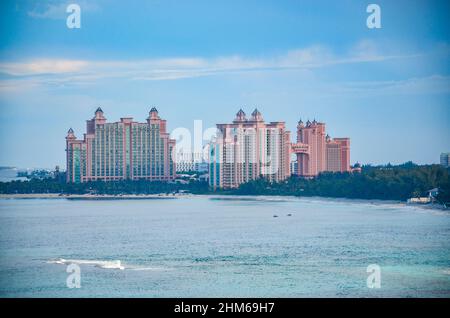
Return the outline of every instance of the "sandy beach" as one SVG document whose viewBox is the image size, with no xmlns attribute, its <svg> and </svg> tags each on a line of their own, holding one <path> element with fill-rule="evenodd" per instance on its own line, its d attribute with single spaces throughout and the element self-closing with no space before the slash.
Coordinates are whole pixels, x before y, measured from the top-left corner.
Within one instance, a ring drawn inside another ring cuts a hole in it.
<svg viewBox="0 0 450 318">
<path fill-rule="evenodd" d="M 181 195 L 177 194 L 173 195 L 164 194 L 128 195 L 95 195 L 89 194 L 75 195 L 77 194 L 64 195 L 52 193 L 44 194 L 46 193 L 36 193 L 34 194 L 0 194 L 0 199 L 58 199 L 81 200 L 115 200 L 146 199 L 175 199 Z"/>
</svg>

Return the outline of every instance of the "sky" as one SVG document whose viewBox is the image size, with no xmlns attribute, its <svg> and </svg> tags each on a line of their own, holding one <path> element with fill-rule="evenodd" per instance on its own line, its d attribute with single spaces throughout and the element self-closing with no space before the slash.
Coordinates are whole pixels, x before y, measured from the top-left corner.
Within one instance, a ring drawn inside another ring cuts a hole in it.
<svg viewBox="0 0 450 318">
<path fill-rule="evenodd" d="M 285 121 L 294 142 L 296 125 L 299 119 L 325 122 L 330 137 L 351 137 L 351 163 L 375 164 L 402 163 L 410 160 L 420 164 L 438 163 L 440 152 L 450 152 L 450 2 L 425 0 L 368 1 L 346 0 L 334 1 L 198 0 L 126 0 L 17 1 L 1 0 L 0 8 L 0 166 L 15 166 L 21 168 L 53 168 L 56 164 L 65 168 L 65 135 L 71 126 L 77 137 L 82 138 L 87 120 L 100 105 L 109 121 L 116 121 L 123 117 L 132 117 L 138 121 L 145 121 L 151 108 L 156 106 L 161 117 L 167 120 L 169 132 L 182 126 L 193 131 L 194 120 L 203 120 L 203 130 L 218 123 L 231 122 L 240 107 L 249 115 L 257 106 L 266 121 Z M 369 15 L 365 9 L 372 3 L 378 4 L 381 10 L 381 29 L 369 29 L 365 23 Z M 81 28 L 68 29 L 66 8 L 72 2 L 81 7 Z"/>
</svg>

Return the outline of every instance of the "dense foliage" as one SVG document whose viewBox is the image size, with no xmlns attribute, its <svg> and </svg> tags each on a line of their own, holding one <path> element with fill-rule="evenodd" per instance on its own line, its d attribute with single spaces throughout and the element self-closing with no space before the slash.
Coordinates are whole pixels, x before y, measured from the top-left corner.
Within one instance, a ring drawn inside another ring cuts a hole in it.
<svg viewBox="0 0 450 318">
<path fill-rule="evenodd" d="M 410 163 L 397 166 L 388 165 L 379 167 L 364 166 L 361 173 L 322 173 L 317 178 L 311 179 L 292 178 L 280 183 L 270 183 L 262 179 L 244 184 L 235 192 L 239 194 L 249 194 L 258 195 L 262 194 L 273 195 L 318 196 L 348 198 L 394 200 L 405 200 L 412 197 L 426 196 L 429 189 L 436 188 L 440 189 L 439 199 L 444 202 L 450 202 L 449 193 L 450 193 L 449 170 L 437 165 L 418 166 Z"/>
<path fill-rule="evenodd" d="M 405 200 L 412 197 L 426 196 L 428 190 L 439 187 L 440 193 L 437 199 L 441 202 L 450 202 L 450 193 L 449 170 L 438 165 L 427 165 L 419 166 L 412 163 L 408 163 L 397 166 L 387 165 L 383 166 L 362 166 L 362 173 L 323 173 L 313 179 L 307 179 L 292 177 L 280 183 L 272 183 L 263 178 L 241 185 L 238 189 L 214 192 L 222 194 L 257 195 L 277 195 L 316 196 L 365 199 L 400 200 Z M 143 181 L 92 182 L 79 184 L 68 184 L 51 178 L 42 180 L 34 179 L 27 181 L 16 181 L 4 183 L 0 183 L 0 193 L 6 194 L 21 193 L 55 193 L 78 194 L 90 193 L 97 194 L 149 194 L 178 192 L 183 190 L 196 194 L 204 194 L 213 193 L 206 182 L 192 181 L 187 184 Z"/>
<path fill-rule="evenodd" d="M 72 183 L 58 182 L 57 180 L 48 178 L 49 179 L 32 179 L 29 181 L 15 181 L 4 183 L 0 182 L 0 193 L 7 194 L 23 193 L 27 194 L 32 193 L 53 193 L 76 194 L 148 194 L 171 193 L 185 190 L 195 194 L 200 194 L 207 193 L 209 189 L 207 182 L 202 182 L 194 181 L 187 184 L 172 183 L 155 181 L 152 182 L 143 180 L 135 181 L 125 180 L 121 181 L 107 182 L 101 181 L 82 183 Z"/>
</svg>

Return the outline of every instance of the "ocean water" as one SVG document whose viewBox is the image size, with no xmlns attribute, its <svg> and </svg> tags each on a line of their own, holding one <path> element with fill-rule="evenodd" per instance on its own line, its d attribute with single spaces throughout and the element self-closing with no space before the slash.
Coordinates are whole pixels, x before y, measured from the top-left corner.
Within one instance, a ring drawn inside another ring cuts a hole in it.
<svg viewBox="0 0 450 318">
<path fill-rule="evenodd" d="M 395 203 L 307 198 L 260 197 L 256 198 L 216 198 L 204 196 L 179 198 L 172 200 L 78 200 L 56 199 L 0 200 L 0 297 L 450 297 L 450 212 L 423 209 Z M 380 265 L 380 288 L 367 288 L 367 267 L 370 263 Z M 79 265 L 81 288 L 67 288 L 66 281 L 68 277 L 67 266 L 73 263 Z"/>
</svg>

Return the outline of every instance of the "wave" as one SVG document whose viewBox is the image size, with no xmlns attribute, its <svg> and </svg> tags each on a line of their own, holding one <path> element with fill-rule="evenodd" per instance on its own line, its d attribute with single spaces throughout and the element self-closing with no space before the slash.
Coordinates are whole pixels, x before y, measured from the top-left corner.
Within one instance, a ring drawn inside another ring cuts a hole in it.
<svg viewBox="0 0 450 318">
<path fill-rule="evenodd" d="M 58 258 L 60 259 L 52 260 L 51 260 L 46 263 L 60 264 L 69 265 L 67 264 L 88 265 L 92 265 L 105 269 L 118 269 L 123 270 L 126 268 L 122 264 L 120 260 L 88 260 L 70 259 L 66 259 Z"/>
<path fill-rule="evenodd" d="M 118 269 L 122 270 L 143 271 L 163 271 L 170 270 L 170 268 L 158 267 L 145 267 L 143 266 L 123 264 L 120 260 L 91 260 L 71 259 L 67 259 L 59 258 L 57 259 L 50 260 L 46 263 L 55 264 L 60 264 L 67 265 L 71 264 L 84 265 L 92 265 L 100 268 L 107 269 Z"/>
<path fill-rule="evenodd" d="M 169 268 L 157 267 L 145 267 L 131 266 L 126 268 L 127 270 L 138 271 L 165 271 L 170 270 Z"/>
</svg>

